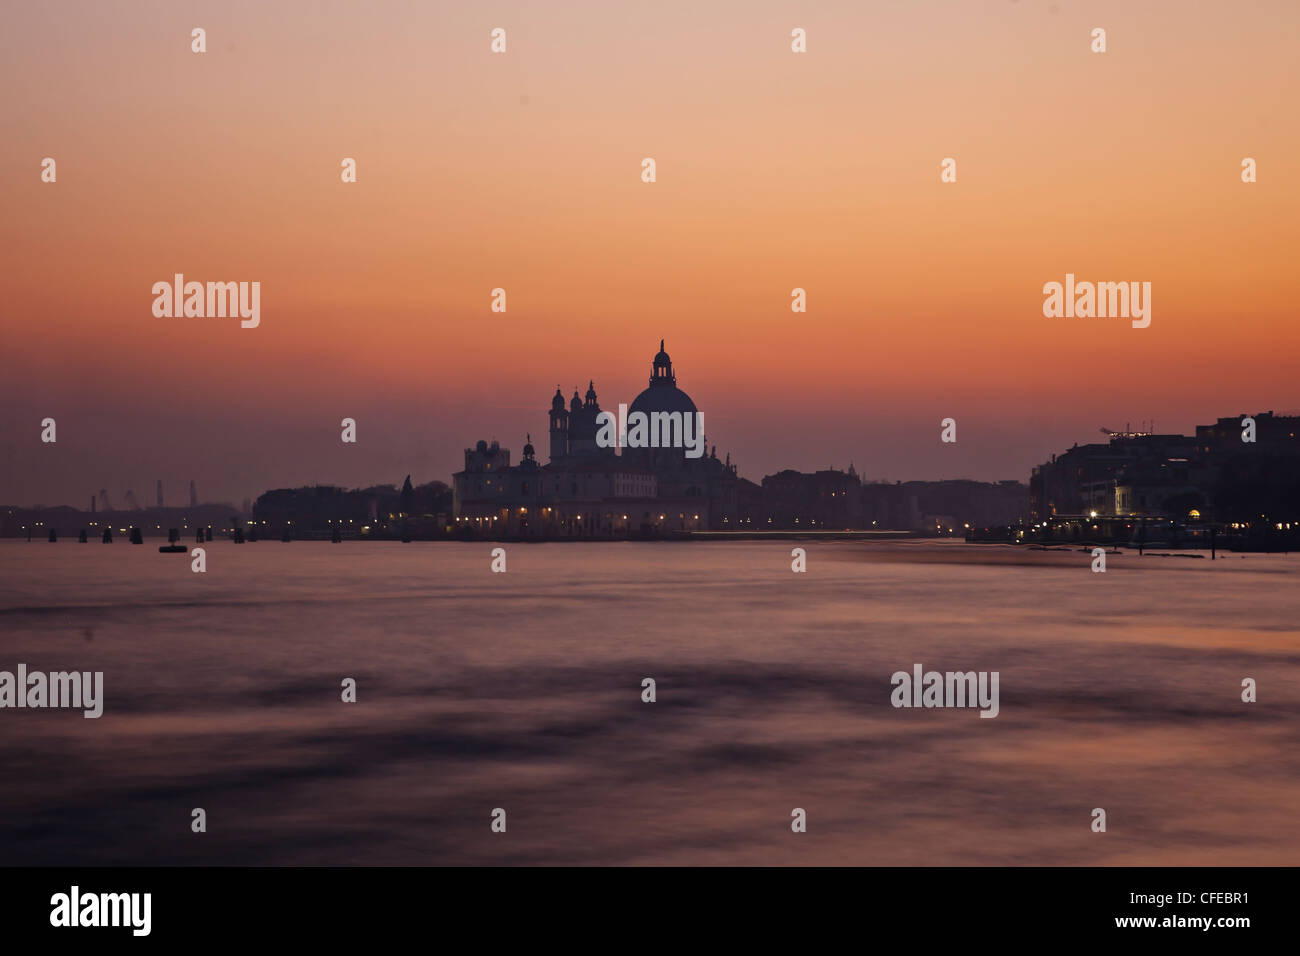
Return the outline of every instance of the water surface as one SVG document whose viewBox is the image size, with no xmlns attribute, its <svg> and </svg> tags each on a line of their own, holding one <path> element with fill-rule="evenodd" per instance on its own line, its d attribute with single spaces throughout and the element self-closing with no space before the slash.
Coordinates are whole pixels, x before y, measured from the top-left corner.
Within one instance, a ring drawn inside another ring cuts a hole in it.
<svg viewBox="0 0 1300 956">
<path fill-rule="evenodd" d="M 489 572 L 491 544 L 211 542 L 206 575 L 190 573 L 188 556 L 159 554 L 153 546 L 0 541 L 0 670 L 103 670 L 106 713 L 96 721 L 68 711 L 0 710 L 0 864 L 1295 864 L 1300 862 L 1300 670 L 1298 556 L 1110 556 L 1107 574 L 1090 573 L 1090 555 L 937 542 L 556 543 L 507 545 L 508 573 Z M 889 675 L 918 661 L 930 670 L 999 670 L 1002 713 L 891 708 Z M 790 572 L 794 544 L 808 549 L 808 573 Z M 1242 677 L 1258 680 L 1259 703 L 1240 702 Z M 1090 832 L 1092 808 L 1108 810 L 1108 833 Z M 208 833 L 190 832 L 191 808 L 207 810 Z M 357 679 L 358 703 L 340 702 L 342 678 Z M 790 833 L 792 808 L 807 810 L 808 833 Z M 490 812 L 507 809 L 507 833 L 490 832 Z M 641 702 L 642 678 L 657 680 L 657 703 Z"/>
</svg>

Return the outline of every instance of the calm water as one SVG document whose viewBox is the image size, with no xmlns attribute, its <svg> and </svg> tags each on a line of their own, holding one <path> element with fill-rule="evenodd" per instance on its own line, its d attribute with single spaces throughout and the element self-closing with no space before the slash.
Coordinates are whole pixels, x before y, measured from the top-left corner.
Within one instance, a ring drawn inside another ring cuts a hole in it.
<svg viewBox="0 0 1300 956">
<path fill-rule="evenodd" d="M 76 711 L 0 710 L 0 864 L 449 864 L 1300 864 L 1300 592 L 1300 556 L 1110 557 L 1107 574 L 1091 574 L 1089 555 L 943 543 L 809 543 L 809 573 L 790 573 L 790 542 L 508 545 L 508 573 L 489 574 L 490 544 L 212 542 L 205 576 L 152 544 L 0 541 L 0 670 L 104 670 L 105 716 L 87 721 Z M 889 675 L 919 662 L 938 670 L 999 670 L 1002 714 L 891 708 Z M 341 678 L 357 678 L 358 703 L 339 702 Z M 190 808 L 206 808 L 208 833 L 190 833 Z M 791 808 L 808 810 L 808 833 L 790 833 Z M 1091 808 L 1107 808 L 1108 833 L 1090 832 Z M 489 832 L 492 808 L 508 810 L 507 834 Z M 1259 703 L 1239 701 L 1245 676 L 1259 681 Z M 658 680 L 658 703 L 640 702 L 641 679 Z"/>
</svg>

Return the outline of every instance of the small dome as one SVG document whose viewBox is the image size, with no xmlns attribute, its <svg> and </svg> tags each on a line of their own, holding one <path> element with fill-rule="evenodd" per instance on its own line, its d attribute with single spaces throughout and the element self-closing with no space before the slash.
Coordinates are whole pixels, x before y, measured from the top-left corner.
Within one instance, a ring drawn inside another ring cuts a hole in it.
<svg viewBox="0 0 1300 956">
<path fill-rule="evenodd" d="M 655 368 L 671 367 L 671 360 L 664 348 L 664 341 L 662 338 L 659 352 L 655 356 L 653 364 Z"/>
<path fill-rule="evenodd" d="M 559 386 L 557 386 L 557 390 L 552 400 L 552 410 L 558 411 L 564 409 L 565 402 L 561 390 Z"/>
</svg>

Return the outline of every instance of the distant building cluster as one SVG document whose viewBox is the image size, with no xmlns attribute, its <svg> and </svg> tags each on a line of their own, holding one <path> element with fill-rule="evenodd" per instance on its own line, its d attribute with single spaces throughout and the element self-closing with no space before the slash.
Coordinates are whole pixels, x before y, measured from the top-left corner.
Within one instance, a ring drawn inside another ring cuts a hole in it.
<svg viewBox="0 0 1300 956">
<path fill-rule="evenodd" d="M 270 533 L 304 537 L 322 537 L 336 533 L 349 537 L 367 535 L 382 536 L 415 535 L 426 537 L 443 535 L 451 497 L 447 484 L 436 481 L 414 487 L 408 475 L 402 487 L 383 485 L 351 490 L 325 485 L 267 491 L 253 503 L 251 519 L 247 524 Z"/>
<path fill-rule="evenodd" d="M 1121 517 L 1162 516 L 1175 519 L 1246 523 L 1271 520 L 1288 522 L 1300 516 L 1300 417 L 1275 415 L 1272 411 L 1218 419 L 1214 424 L 1198 426 L 1194 436 L 1132 432 L 1111 433 L 1109 441 L 1075 446 L 1033 469 L 1030 480 L 1031 520 L 1037 522 L 1060 517 Z M 1244 433 L 1255 440 L 1243 441 Z"/>
<path fill-rule="evenodd" d="M 941 535 L 958 534 L 970 526 L 1014 524 L 1028 517 L 1028 487 L 1014 480 L 991 482 L 960 480 L 890 482 L 862 482 L 852 463 L 847 472 L 832 468 L 811 473 L 785 470 L 762 479 L 762 524 L 771 530 L 824 529 L 904 530 L 919 534 Z"/>
<path fill-rule="evenodd" d="M 549 461 L 540 464 L 529 434 L 520 463 L 511 465 L 509 450 L 483 440 L 465 451 L 465 469 L 453 476 L 453 532 L 468 535 L 549 538 L 602 538 L 659 536 L 681 531 L 738 528 L 750 518 L 750 503 L 760 491 L 755 484 L 739 477 L 729 455 L 720 461 L 715 446 L 699 458 L 689 458 L 684 447 L 615 448 L 597 443 L 599 404 L 593 381 L 583 397 L 575 390 L 568 404 L 558 386 L 549 409 Z M 647 387 L 630 405 L 629 413 L 695 415 L 696 405 L 677 385 L 671 360 L 661 342 Z"/>
<path fill-rule="evenodd" d="M 14 506 L 0 506 L 0 537 L 24 537 L 44 539 L 50 532 L 69 537 L 84 531 L 90 539 L 97 540 L 106 531 L 115 536 L 122 536 L 138 529 L 144 538 L 167 537 L 171 529 L 176 529 L 187 539 L 201 528 L 225 535 L 232 530 L 239 519 L 233 517 L 236 510 L 231 504 L 209 503 L 182 507 L 165 507 L 106 509 L 94 507 L 89 511 L 68 506 L 45 506 L 39 504 L 29 508 Z"/>
<path fill-rule="evenodd" d="M 128 510 L 114 511 L 102 490 L 89 509 L 0 507 L 0 535 L 32 537 L 79 531 L 84 536 L 139 528 L 147 535 L 199 528 L 293 538 L 328 537 L 573 539 L 656 538 L 691 532 L 889 531 L 1021 542 L 1074 536 L 1108 540 L 1146 535 L 1156 520 L 1194 536 L 1213 525 L 1239 536 L 1294 534 L 1300 525 L 1300 416 L 1261 413 L 1221 418 L 1190 436 L 1139 431 L 1109 432 L 1107 441 L 1074 446 L 1033 469 L 1029 481 L 863 481 L 852 462 L 847 470 L 779 471 L 757 483 L 740 477 L 729 453 L 719 460 L 715 444 L 693 458 L 685 447 L 615 447 L 600 435 L 602 413 L 593 381 L 582 396 L 576 389 L 568 402 L 558 387 L 548 407 L 548 461 L 540 462 L 530 434 L 517 464 L 497 441 L 481 440 L 464 452 L 465 465 L 448 485 L 439 481 L 350 489 L 321 485 L 268 491 L 237 515 L 229 505 L 199 505 L 191 482 L 189 508 L 163 508 L 161 481 L 157 487 L 158 508 L 141 509 L 128 491 Z M 629 407 L 629 414 L 695 416 L 699 409 L 681 388 L 662 340 L 646 387 Z"/>
<path fill-rule="evenodd" d="M 720 461 L 714 445 L 699 459 L 688 458 L 681 448 L 624 448 L 621 453 L 597 443 L 599 404 L 593 381 L 582 397 L 576 388 L 568 403 L 558 387 L 549 408 L 549 461 L 540 463 L 529 435 L 519 464 L 512 466 L 510 452 L 493 439 L 465 450 L 465 469 L 453 476 L 453 532 L 469 535 L 551 538 L 653 537 L 684 531 L 897 530 L 951 535 L 976 522 L 1006 524 L 1028 518 L 1028 489 L 1023 483 L 958 481 L 863 484 L 852 464 L 846 473 L 832 468 L 810 474 L 787 470 L 764 478 L 761 485 L 739 477 L 729 454 Z M 696 403 L 678 387 L 672 363 L 661 342 L 646 389 L 634 400 L 628 412 L 696 414 Z"/>
</svg>

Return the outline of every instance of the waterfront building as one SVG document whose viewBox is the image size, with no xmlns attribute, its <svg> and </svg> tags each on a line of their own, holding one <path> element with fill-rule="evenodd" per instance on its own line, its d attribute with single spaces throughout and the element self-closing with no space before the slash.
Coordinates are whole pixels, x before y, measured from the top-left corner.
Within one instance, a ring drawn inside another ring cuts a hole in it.
<svg viewBox="0 0 1300 956">
<path fill-rule="evenodd" d="M 1078 445 L 1034 468 L 1030 478 L 1031 520 L 1039 523 L 1054 517 L 1165 517 L 1181 521 L 1246 520 L 1269 516 L 1286 520 L 1300 513 L 1300 417 L 1276 415 L 1272 411 L 1217 419 L 1215 424 L 1196 426 L 1195 435 L 1130 433 L 1113 434 L 1108 442 Z M 1254 419 L 1254 442 L 1243 441 L 1243 418 Z"/>
</svg>

